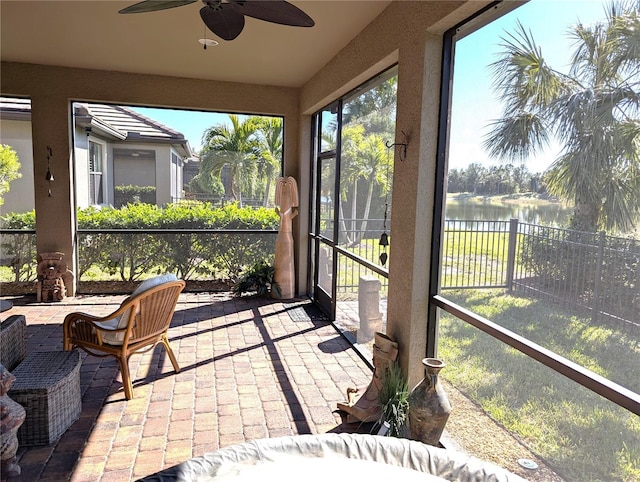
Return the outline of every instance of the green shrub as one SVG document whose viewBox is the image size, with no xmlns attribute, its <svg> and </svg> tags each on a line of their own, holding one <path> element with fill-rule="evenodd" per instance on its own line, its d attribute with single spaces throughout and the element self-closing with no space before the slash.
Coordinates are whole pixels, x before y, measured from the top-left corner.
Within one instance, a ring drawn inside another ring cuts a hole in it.
<svg viewBox="0 0 640 482">
<path fill-rule="evenodd" d="M 79 244 L 79 253 L 80 265 L 78 274 L 80 278 L 92 265 L 97 264 L 103 270 L 112 275 L 117 273 L 123 281 L 135 281 L 140 279 L 142 275 L 153 271 L 158 265 L 158 260 L 163 247 L 157 236 L 143 231 L 139 233 L 109 233 L 89 234 L 81 237 Z M 139 230 L 157 228 L 162 214 L 162 209 L 154 205 L 146 204 L 129 204 L 119 209 L 108 208 L 104 209 L 89 208 L 78 212 L 78 229 L 87 229 L 104 230 L 108 229 Z"/>
<path fill-rule="evenodd" d="M 401 437 L 407 429 L 407 421 L 409 406 L 409 389 L 407 381 L 402 372 L 397 362 L 392 362 L 384 371 L 382 379 L 382 385 L 379 394 L 379 400 L 382 407 L 382 416 L 379 424 L 386 422 L 389 426 L 387 436 Z"/>
<path fill-rule="evenodd" d="M 80 277 L 95 264 L 110 274 L 119 274 L 122 280 L 133 281 L 150 272 L 172 272 L 183 279 L 188 279 L 198 275 L 211 279 L 223 278 L 236 280 L 242 271 L 274 252 L 275 237 L 271 234 L 172 233 L 154 234 L 142 231 L 135 233 L 106 233 L 82 235 L 79 243 L 80 257 Z M 146 204 L 130 204 L 118 209 L 101 209 L 89 208 L 78 213 L 79 228 L 100 230 L 109 229 L 143 230 L 156 229 L 184 229 L 188 230 L 207 229 L 277 229 L 279 219 L 275 211 L 263 208 L 240 208 L 235 204 L 218 207 L 195 201 L 186 201 L 162 208 Z"/>
<path fill-rule="evenodd" d="M 577 293 L 583 293 L 592 289 L 596 272 L 595 263 L 597 259 L 597 247 L 593 233 L 564 230 L 560 231 L 555 228 L 549 228 L 541 227 L 535 235 L 525 236 L 520 255 L 520 261 L 525 268 L 531 270 L 538 278 L 542 286 L 558 288 L 568 292 Z"/>
<path fill-rule="evenodd" d="M 126 186 L 114 186 L 114 203 L 116 207 L 121 207 L 127 204 L 134 204 L 139 203 L 152 204 L 156 203 L 156 186 L 144 186 L 128 185 Z"/>
<path fill-rule="evenodd" d="M 207 203 L 188 201 L 162 207 L 141 203 L 128 204 L 119 208 L 88 208 L 78 210 L 77 220 L 80 233 L 78 239 L 79 264 L 77 276 L 80 281 L 86 273 L 100 271 L 119 278 L 123 281 L 136 281 L 149 274 L 169 271 L 186 280 L 198 276 L 208 279 L 220 279 L 237 280 L 243 271 L 264 259 L 272 263 L 275 250 L 275 236 L 271 233 L 170 233 L 164 234 L 150 233 L 152 229 L 218 230 L 231 229 L 276 230 L 280 219 L 273 209 L 261 208 L 239 208 L 235 203 L 216 208 Z M 3 264 L 11 266 L 16 281 L 28 281 L 34 279 L 36 248 L 34 234 L 2 235 Z M 3 229 L 35 230 L 35 212 L 24 214 L 11 214 L 1 218 Z M 125 230 L 134 232 L 87 232 L 85 231 Z"/>
<path fill-rule="evenodd" d="M 3 265 L 9 265 L 13 273 L 15 282 L 23 282 L 34 281 L 36 274 L 35 269 L 36 267 L 35 262 L 37 254 L 35 235 L 31 234 L 7 234 L 0 237 L 0 247 L 2 254 L 2 259 Z M 27 230 L 35 230 L 35 211 L 25 213 L 10 213 L 0 218 L 0 226 L 4 229 Z"/>
<path fill-rule="evenodd" d="M 263 260 L 252 266 L 249 270 L 242 274 L 234 286 L 233 291 L 236 295 L 240 296 L 245 293 L 250 292 L 255 292 L 257 296 L 267 296 L 273 291 L 279 298 L 280 294 L 280 289 L 277 283 L 273 279 L 275 271 L 274 267 Z"/>
</svg>

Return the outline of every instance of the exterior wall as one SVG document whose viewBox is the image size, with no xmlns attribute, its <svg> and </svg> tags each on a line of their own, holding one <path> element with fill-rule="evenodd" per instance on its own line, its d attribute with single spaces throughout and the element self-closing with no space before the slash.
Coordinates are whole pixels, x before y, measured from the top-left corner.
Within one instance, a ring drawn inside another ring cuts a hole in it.
<svg viewBox="0 0 640 482">
<path fill-rule="evenodd" d="M 5 194 L 5 202 L 0 208 L 0 214 L 4 214 L 13 212 L 20 213 L 31 211 L 34 207 L 34 183 L 32 137 L 31 122 L 19 120 L 10 120 L 2 119 L 0 122 L 0 143 L 11 146 L 17 153 L 21 165 L 20 170 L 22 177 L 13 181 L 10 185 L 10 191 Z"/>
<path fill-rule="evenodd" d="M 156 186 L 156 204 L 160 206 L 173 202 L 172 194 L 175 190 L 176 177 L 178 173 L 174 171 L 171 159 L 174 152 L 170 145 L 135 144 L 128 143 L 124 144 L 111 144 L 109 157 L 113 159 L 113 186 L 131 185 L 144 186 Z M 155 159 L 137 159 L 129 157 L 119 159 L 112 149 L 142 150 L 155 152 Z"/>
<path fill-rule="evenodd" d="M 76 203 L 78 208 L 85 208 L 91 206 L 89 188 L 89 140 L 103 146 L 103 180 L 104 204 L 114 204 L 113 185 L 137 185 L 144 186 L 157 185 L 156 199 L 159 205 L 172 202 L 174 198 L 181 195 L 182 177 L 181 169 L 171 162 L 171 155 L 178 156 L 169 145 L 157 146 L 126 144 L 126 148 L 150 149 L 156 151 L 156 162 L 151 161 L 129 162 L 129 160 L 113 160 L 112 156 L 113 148 L 121 146 L 93 136 L 87 136 L 83 129 L 76 129 L 74 135 L 73 159 Z M 26 120 L 10 120 L 2 119 L 0 125 L 0 142 L 12 146 L 20 158 L 22 177 L 12 182 L 10 191 L 5 196 L 5 203 L 0 209 L 2 214 L 13 212 L 27 212 L 34 209 L 35 205 L 33 190 L 33 158 L 31 130 L 31 123 Z M 180 159 L 177 166 L 183 165 Z"/>
<path fill-rule="evenodd" d="M 172 198 L 171 194 L 172 190 L 172 178 L 173 180 L 171 165 L 172 167 L 171 158 L 172 150 L 170 145 L 156 147 L 156 162 L 155 169 L 156 191 L 156 203 L 161 206 L 172 203 Z"/>
</svg>

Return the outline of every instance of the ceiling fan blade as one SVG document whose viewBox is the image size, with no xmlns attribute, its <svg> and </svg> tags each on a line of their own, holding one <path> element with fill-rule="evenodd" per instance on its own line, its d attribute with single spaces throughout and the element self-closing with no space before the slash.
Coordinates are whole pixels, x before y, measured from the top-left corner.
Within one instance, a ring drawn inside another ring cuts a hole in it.
<svg viewBox="0 0 640 482">
<path fill-rule="evenodd" d="M 233 8 L 237 11 L 244 15 L 269 22 L 290 26 L 311 27 L 316 23 L 303 11 L 294 5 L 284 0 L 230 0 Z"/>
<path fill-rule="evenodd" d="M 225 40 L 234 40 L 242 31 L 245 24 L 245 20 L 243 15 L 233 10 L 230 4 L 223 3 L 215 7 L 207 5 L 200 10 L 200 14 L 203 21 L 210 31 L 219 37 Z"/>
<path fill-rule="evenodd" d="M 198 0 L 144 0 L 140 2 L 120 10 L 118 13 L 124 14 L 137 13 L 142 13 L 173 8 L 195 3 Z"/>
</svg>

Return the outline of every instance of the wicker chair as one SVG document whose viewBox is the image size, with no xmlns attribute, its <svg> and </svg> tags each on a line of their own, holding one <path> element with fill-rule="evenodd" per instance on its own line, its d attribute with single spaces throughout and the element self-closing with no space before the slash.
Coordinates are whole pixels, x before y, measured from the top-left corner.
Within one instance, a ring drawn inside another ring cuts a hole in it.
<svg viewBox="0 0 640 482">
<path fill-rule="evenodd" d="M 143 284 L 129 297 L 123 301 L 118 310 L 104 317 L 98 317 L 88 314 L 75 312 L 67 315 L 64 321 L 64 350 L 70 350 L 77 347 L 94 356 L 114 356 L 119 362 L 125 395 L 128 400 L 133 398 L 133 388 L 129 370 L 128 361 L 132 353 L 151 350 L 159 343 L 163 344 L 176 372 L 181 371 L 168 340 L 167 333 L 179 295 L 184 288 L 185 281 L 175 280 L 155 285 L 152 280 L 151 287 L 147 289 Z"/>
</svg>

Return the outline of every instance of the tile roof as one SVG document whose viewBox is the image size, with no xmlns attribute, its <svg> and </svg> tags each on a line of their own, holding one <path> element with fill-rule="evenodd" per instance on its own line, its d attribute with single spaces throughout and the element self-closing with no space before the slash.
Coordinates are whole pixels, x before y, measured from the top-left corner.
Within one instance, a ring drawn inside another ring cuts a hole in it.
<svg viewBox="0 0 640 482">
<path fill-rule="evenodd" d="M 75 103 L 75 115 L 84 119 L 78 124 L 85 127 L 97 126 L 109 132 L 114 136 L 122 140 L 130 140 L 167 143 L 183 145 L 186 151 L 191 152 L 188 142 L 182 133 L 123 106 L 106 104 L 82 103 Z M 29 118 L 31 107 L 31 99 L 0 97 L 0 112 L 3 117 L 8 119 Z"/>
<path fill-rule="evenodd" d="M 112 127 L 121 132 L 126 133 L 128 139 L 135 138 L 153 140 L 167 140 L 176 143 L 180 143 L 186 141 L 183 134 L 164 125 L 154 120 L 144 116 L 124 106 L 101 104 L 81 104 L 92 117 L 98 117 L 101 121 L 108 124 Z"/>
</svg>

